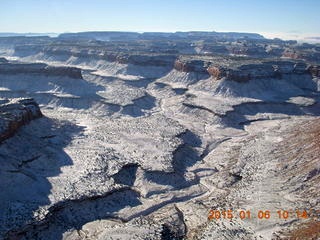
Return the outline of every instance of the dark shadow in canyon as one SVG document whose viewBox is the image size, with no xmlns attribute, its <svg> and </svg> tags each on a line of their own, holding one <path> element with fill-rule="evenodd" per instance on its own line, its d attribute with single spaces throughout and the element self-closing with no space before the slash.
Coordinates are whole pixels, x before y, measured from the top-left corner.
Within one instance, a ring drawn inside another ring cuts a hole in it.
<svg viewBox="0 0 320 240">
<path fill-rule="evenodd" d="M 50 201 L 48 197 L 51 193 L 52 186 L 47 178 L 59 175 L 63 166 L 73 165 L 72 160 L 63 148 L 68 145 L 74 136 L 81 134 L 83 128 L 66 121 L 58 121 L 44 117 L 32 121 L 27 125 L 19 129 L 15 135 L 0 144 L 0 161 L 1 165 L 0 186 L 1 191 L 0 196 L 0 206 L 1 210 L 0 221 L 0 235 L 4 236 L 7 231 L 6 239 L 13 239 L 13 235 L 8 232 L 14 233 L 15 229 L 19 230 L 34 221 L 34 212 L 38 210 L 40 206 L 50 205 Z"/>
</svg>

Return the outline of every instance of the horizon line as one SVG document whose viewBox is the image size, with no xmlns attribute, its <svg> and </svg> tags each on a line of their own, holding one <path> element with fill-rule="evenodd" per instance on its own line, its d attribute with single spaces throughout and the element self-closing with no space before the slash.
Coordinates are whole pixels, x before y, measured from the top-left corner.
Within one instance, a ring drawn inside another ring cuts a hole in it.
<svg viewBox="0 0 320 240">
<path fill-rule="evenodd" d="M 0 31 L 0 34 L 13 34 L 26 35 L 31 34 L 42 36 L 57 35 L 69 33 L 74 33 L 97 32 L 119 32 L 137 33 L 141 34 L 146 33 L 182 33 L 193 32 L 224 33 L 243 33 L 258 34 L 267 39 L 280 39 L 285 41 L 290 40 L 295 40 L 299 42 L 303 42 L 320 43 L 320 33 L 302 33 L 280 32 L 267 32 L 261 31 L 257 32 L 251 31 L 228 31 L 202 30 L 198 30 L 178 31 L 180 30 L 174 31 L 146 31 L 124 30 L 87 30 L 83 31 L 70 31 L 36 32 L 4 31 Z"/>
</svg>

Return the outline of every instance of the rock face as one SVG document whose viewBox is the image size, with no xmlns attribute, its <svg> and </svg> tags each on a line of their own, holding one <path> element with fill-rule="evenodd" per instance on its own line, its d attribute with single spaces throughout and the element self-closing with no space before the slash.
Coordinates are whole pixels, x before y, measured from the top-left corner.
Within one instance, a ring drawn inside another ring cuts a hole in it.
<svg viewBox="0 0 320 240">
<path fill-rule="evenodd" d="M 46 64 L 41 63 L 23 64 L 6 63 L 2 63 L 1 65 L 0 63 L 0 74 L 41 74 L 49 76 L 67 76 L 71 78 L 80 79 L 82 79 L 81 69 L 73 67 L 61 67 L 49 66 Z"/>
<path fill-rule="evenodd" d="M 184 72 L 206 73 L 218 80 L 224 78 L 228 80 L 239 82 L 246 82 L 253 79 L 281 78 L 285 75 L 295 75 L 308 74 L 315 77 L 319 76 L 319 66 L 315 65 L 307 65 L 306 63 L 299 61 L 268 61 L 246 60 L 242 61 L 239 59 L 224 59 L 213 57 L 207 57 L 203 60 L 192 60 L 190 56 L 189 58 L 179 59 L 175 61 L 174 67 L 177 71 Z"/>
<path fill-rule="evenodd" d="M 239 68 L 235 69 L 229 69 L 225 67 L 213 66 L 208 68 L 208 73 L 212 76 L 217 79 L 225 78 L 228 80 L 230 80 L 238 82 L 246 82 L 252 79 L 269 78 L 277 78 L 281 76 L 281 72 L 277 70 L 279 66 L 266 63 L 264 64 L 252 64 L 240 66 Z"/>
<path fill-rule="evenodd" d="M 17 130 L 22 126 L 28 123 L 32 120 L 38 118 L 42 116 L 42 114 L 38 105 L 33 99 L 12 99 L 10 100 L 1 100 L 0 111 L 0 143 L 10 137 L 14 135 Z"/>
<path fill-rule="evenodd" d="M 214 78 L 218 80 L 226 76 L 225 69 L 219 67 L 213 66 L 209 66 L 207 70 L 210 75 Z"/>
<path fill-rule="evenodd" d="M 205 61 L 199 60 L 182 61 L 179 59 L 177 59 L 174 64 L 174 68 L 179 71 L 184 72 L 193 72 L 202 73 L 206 73 L 206 65 L 207 63 Z"/>
</svg>

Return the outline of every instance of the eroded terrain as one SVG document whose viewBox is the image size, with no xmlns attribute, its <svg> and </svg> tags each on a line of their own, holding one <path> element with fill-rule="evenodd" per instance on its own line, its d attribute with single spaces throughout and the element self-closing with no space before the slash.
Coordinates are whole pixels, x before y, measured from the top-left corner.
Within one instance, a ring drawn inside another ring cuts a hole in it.
<svg viewBox="0 0 320 240">
<path fill-rule="evenodd" d="M 1 131 L 7 134 L 1 140 L 0 151 L 1 171 L 0 238 L 7 239 L 258 239 L 295 239 L 305 232 L 310 239 L 319 237 L 319 179 L 320 83 L 319 46 L 286 41 L 265 39 L 258 35 L 235 35 L 225 36 L 195 33 L 170 35 L 114 33 L 63 35 L 57 38 L 37 37 L 0 38 L 0 69 Z M 231 219 L 207 220 L 210 209 L 225 210 L 249 209 L 252 215 L 260 210 L 270 210 L 273 217 L 267 220 L 235 218 Z M 279 219 L 276 212 L 280 210 L 308 210 L 308 218 Z M 20 117 L 25 109 L 21 104 L 32 105 L 36 113 L 35 117 Z M 6 128 L 8 120 L 17 124 L 14 129 Z"/>
</svg>

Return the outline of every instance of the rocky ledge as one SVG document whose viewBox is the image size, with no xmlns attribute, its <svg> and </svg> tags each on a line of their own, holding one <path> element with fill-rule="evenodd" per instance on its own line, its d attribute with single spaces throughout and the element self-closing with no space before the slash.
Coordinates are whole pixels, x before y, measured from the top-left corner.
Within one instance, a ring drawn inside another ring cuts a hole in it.
<svg viewBox="0 0 320 240">
<path fill-rule="evenodd" d="M 208 74 L 218 80 L 224 78 L 228 80 L 239 82 L 246 82 L 253 79 L 280 78 L 286 75 L 296 75 L 307 74 L 313 77 L 320 77 L 320 67 L 317 65 L 312 65 L 299 61 L 285 61 L 281 60 L 275 61 L 265 61 L 246 59 L 242 59 L 242 64 L 239 64 L 239 59 L 234 59 L 226 57 L 222 58 L 210 57 L 205 57 L 207 58 L 193 60 L 191 59 L 177 59 L 174 65 L 174 69 L 181 72 L 194 72 L 204 74 Z"/>
<path fill-rule="evenodd" d="M 183 61 L 179 59 L 177 59 L 174 64 L 174 68 L 179 71 L 184 72 L 194 72 L 203 73 L 207 73 L 207 69 L 209 62 L 206 62 L 202 60 L 195 60 Z"/>
<path fill-rule="evenodd" d="M 253 79 L 272 78 L 281 78 L 285 75 L 295 75 L 308 74 L 314 77 L 319 77 L 319 66 L 312 65 L 308 65 L 302 62 L 284 61 L 271 61 L 269 62 L 264 62 L 257 64 L 253 64 L 243 65 L 239 67 L 234 69 L 221 66 L 210 66 L 207 70 L 210 75 L 217 79 L 225 78 L 229 80 L 240 82 L 245 82 Z"/>
<path fill-rule="evenodd" d="M 42 114 L 38 105 L 33 99 L 27 98 L 23 99 L 19 98 L 19 99 L 4 100 L 0 100 L 0 143 L 10 137 L 14 135 L 17 130 L 22 126 L 28 123 L 32 120 L 38 118 L 42 116 Z"/>
<path fill-rule="evenodd" d="M 81 69 L 73 67 L 66 67 L 48 66 L 47 64 L 41 63 L 33 63 L 29 64 L 23 63 L 1 63 L 0 61 L 0 74 L 43 74 L 47 76 L 65 76 L 76 79 L 82 79 Z"/>
</svg>

